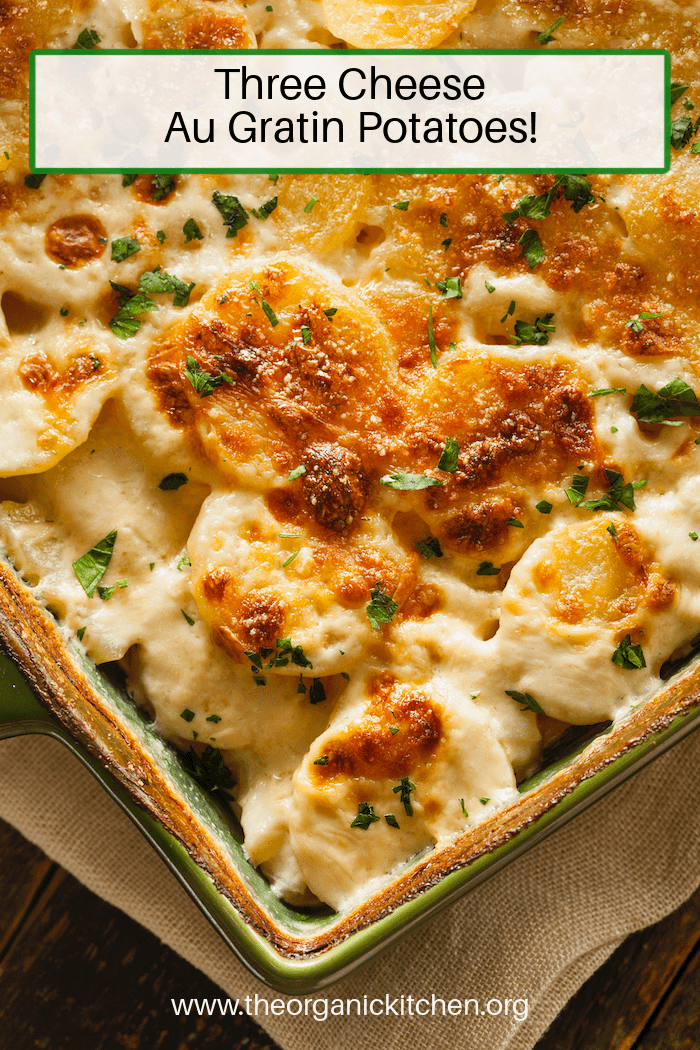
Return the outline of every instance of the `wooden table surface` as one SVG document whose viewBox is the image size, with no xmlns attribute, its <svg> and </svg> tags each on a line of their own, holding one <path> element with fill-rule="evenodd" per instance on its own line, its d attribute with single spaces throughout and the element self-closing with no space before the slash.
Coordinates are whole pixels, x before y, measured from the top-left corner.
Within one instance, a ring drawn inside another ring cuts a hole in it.
<svg viewBox="0 0 700 1050">
<path fill-rule="evenodd" d="M 19 1050 L 205 1050 L 277 1050 L 276 1044 L 248 1017 L 200 1018 L 175 1017 L 169 999 L 216 997 L 222 993 L 215 985 L 136 923 L 86 889 L 7 824 L 0 824 L 0 1046 Z M 697 1050 L 700 1045 L 700 890 L 682 908 L 659 924 L 629 937 L 569 1003 L 537 1044 L 537 1050 Z"/>
</svg>

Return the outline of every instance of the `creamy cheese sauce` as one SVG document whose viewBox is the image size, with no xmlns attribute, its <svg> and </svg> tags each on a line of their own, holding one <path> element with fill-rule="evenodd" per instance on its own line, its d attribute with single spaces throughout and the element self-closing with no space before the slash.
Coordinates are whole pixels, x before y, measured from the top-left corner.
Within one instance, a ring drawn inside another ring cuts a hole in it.
<svg viewBox="0 0 700 1050">
<path fill-rule="evenodd" d="M 183 750 L 217 749 L 235 777 L 234 800 L 249 857 L 288 901 L 346 907 L 412 857 L 468 829 L 517 797 L 516 783 L 536 768 L 551 720 L 581 725 L 623 717 L 659 686 L 661 664 L 700 631 L 700 565 L 694 540 L 700 527 L 699 417 L 669 414 L 674 426 L 645 423 L 629 410 L 641 384 L 655 392 L 677 379 L 699 391 L 700 161 L 685 147 L 668 175 L 590 177 L 594 200 L 575 211 L 559 190 L 546 221 L 503 220 L 525 195 L 547 193 L 551 176 L 178 176 L 161 188 L 145 174 L 126 187 L 119 176 L 48 176 L 38 188 L 25 187 L 26 53 L 34 46 L 72 46 L 82 29 L 96 29 L 103 47 L 534 46 L 534 37 L 565 12 L 554 46 L 670 47 L 677 81 L 700 84 L 690 27 L 699 6 L 670 3 L 535 5 L 514 0 L 402 4 L 317 0 L 61 2 L 4 5 L 0 71 L 0 383 L 0 540 L 13 565 L 97 664 L 121 660 L 136 702 L 152 714 L 162 735 Z M 173 293 L 154 293 L 126 339 L 109 328 L 126 294 L 158 267 L 192 288 L 186 305 L 175 306 Z M 118 535 L 99 590 L 89 596 L 72 565 L 115 530 Z M 238 197 L 248 221 L 229 238 L 214 194 Z M 546 258 L 531 271 L 517 241 L 528 227 L 539 231 Z M 619 499 L 596 510 L 583 505 L 607 494 L 619 473 Z M 133 238 L 139 250 L 116 262 L 111 244 Z M 541 319 L 537 346 L 513 336 Z M 572 489 L 575 474 L 588 479 L 585 495 Z M 456 461 L 442 460 L 452 441 L 459 445 Z M 202 236 L 186 238 L 190 218 Z"/>
</svg>

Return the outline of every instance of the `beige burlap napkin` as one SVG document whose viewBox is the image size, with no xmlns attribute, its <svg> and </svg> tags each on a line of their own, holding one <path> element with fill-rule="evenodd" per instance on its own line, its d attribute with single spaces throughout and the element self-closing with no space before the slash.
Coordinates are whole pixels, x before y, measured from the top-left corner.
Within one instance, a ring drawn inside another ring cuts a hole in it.
<svg viewBox="0 0 700 1050">
<path fill-rule="evenodd" d="M 502 1016 L 370 1018 L 257 1017 L 281 1046 L 290 1050 L 340 1050 L 377 1047 L 398 1050 L 418 1040 L 436 1050 L 528 1050 L 572 994 L 627 934 L 663 917 L 690 895 L 700 881 L 700 734 L 693 735 L 451 908 L 381 957 L 321 994 L 329 998 L 403 996 L 427 997 L 528 1000 L 528 1017 L 520 1022 Z M 21 738 L 0 743 L 0 814 L 90 888 L 144 925 L 211 978 L 233 999 L 248 995 L 274 996 L 238 963 L 135 828 L 84 769 L 58 743 L 38 738 Z"/>
</svg>

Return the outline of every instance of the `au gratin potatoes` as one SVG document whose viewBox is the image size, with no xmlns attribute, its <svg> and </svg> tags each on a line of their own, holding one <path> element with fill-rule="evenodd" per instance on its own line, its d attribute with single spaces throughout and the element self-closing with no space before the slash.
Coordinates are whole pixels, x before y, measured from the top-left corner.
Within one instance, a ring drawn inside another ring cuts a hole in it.
<svg viewBox="0 0 700 1050">
<path fill-rule="evenodd" d="M 516 797 L 518 781 L 537 767 L 543 745 L 569 725 L 588 725 L 627 716 L 658 684 L 662 664 L 700 631 L 700 317 L 700 151 L 696 4 L 582 0 L 401 3 L 336 0 L 25 2 L 0 0 L 0 223 L 0 533 L 5 553 L 36 594 L 97 664 L 121 662 L 133 701 L 148 711 L 198 779 L 232 804 L 242 823 L 247 854 L 286 900 L 345 906 L 414 855 L 459 834 Z M 325 176 L 33 175 L 27 172 L 26 57 L 35 46 L 151 48 L 361 46 L 667 46 L 674 56 L 673 163 L 662 176 Z"/>
</svg>

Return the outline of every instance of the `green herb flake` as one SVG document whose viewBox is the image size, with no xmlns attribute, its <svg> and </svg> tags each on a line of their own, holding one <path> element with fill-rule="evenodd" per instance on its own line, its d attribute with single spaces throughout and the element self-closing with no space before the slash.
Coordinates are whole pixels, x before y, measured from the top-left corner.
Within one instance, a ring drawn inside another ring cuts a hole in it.
<svg viewBox="0 0 700 1050">
<path fill-rule="evenodd" d="M 372 805 L 363 802 L 358 804 L 358 814 L 350 824 L 351 828 L 359 828 L 366 831 L 372 823 L 380 821 L 380 817 L 374 813 Z"/>
<path fill-rule="evenodd" d="M 430 356 L 430 360 L 433 368 L 437 368 L 437 357 L 435 340 L 434 335 L 432 304 L 429 304 L 429 314 L 428 337 Z"/>
<path fill-rule="evenodd" d="M 325 689 L 322 680 L 318 678 L 314 678 L 311 683 L 309 694 L 310 703 L 314 705 L 325 701 L 326 697 Z"/>
<path fill-rule="evenodd" d="M 307 203 L 304 208 L 304 213 L 309 214 L 318 202 L 318 198 L 312 197 Z"/>
<path fill-rule="evenodd" d="M 85 634 L 86 628 L 86 626 L 82 626 L 77 630 L 76 635 L 78 639 L 78 640 L 82 641 Z"/>
<path fill-rule="evenodd" d="M 448 473 L 454 474 L 458 468 L 458 458 L 460 450 L 460 443 L 455 439 L 447 437 L 444 447 L 437 464 L 438 469 L 442 470 Z"/>
<path fill-rule="evenodd" d="M 537 34 L 536 40 L 538 44 L 545 46 L 556 39 L 552 34 L 566 21 L 566 16 L 561 16 L 550 26 L 545 30 Z"/>
<path fill-rule="evenodd" d="M 309 345 L 311 342 L 311 331 L 307 325 L 301 325 L 301 331 L 303 343 L 305 345 Z"/>
<path fill-rule="evenodd" d="M 94 29 L 83 29 L 80 33 L 75 44 L 73 45 L 72 50 L 90 50 L 95 49 L 102 39 Z"/>
<path fill-rule="evenodd" d="M 166 239 L 166 233 L 162 230 L 157 230 L 156 237 L 160 244 L 162 245 Z"/>
<path fill-rule="evenodd" d="M 433 557 L 439 558 L 443 557 L 443 552 L 439 541 L 436 537 L 430 536 L 425 540 L 416 541 L 414 545 L 423 558 L 428 560 Z"/>
<path fill-rule="evenodd" d="M 555 332 L 555 326 L 552 322 L 553 313 L 549 313 L 537 318 L 533 324 L 520 320 L 516 320 L 514 328 L 515 334 L 511 336 L 516 346 L 525 345 L 536 345 L 541 346 L 549 344 L 549 333 Z"/>
<path fill-rule="evenodd" d="M 184 609 L 181 609 L 182 614 L 185 619 L 190 626 L 194 625 L 195 622 L 193 618 L 190 617 Z"/>
<path fill-rule="evenodd" d="M 435 282 L 436 287 L 442 292 L 442 298 L 446 300 L 449 299 L 463 299 L 461 277 L 457 276 L 448 278 L 443 281 L 439 281 Z"/>
<path fill-rule="evenodd" d="M 317 759 L 312 763 L 315 765 L 328 765 L 328 755 L 324 754 Z"/>
<path fill-rule="evenodd" d="M 671 105 L 675 104 L 686 92 L 689 89 L 690 85 L 677 82 L 672 82 L 670 88 L 670 99 Z"/>
<path fill-rule="evenodd" d="M 169 174 L 156 174 L 152 176 L 150 192 L 151 199 L 156 200 L 160 200 L 164 198 L 175 189 L 175 179 L 173 175 Z"/>
<path fill-rule="evenodd" d="M 212 714 L 206 717 L 206 721 L 212 723 L 217 724 L 222 721 L 221 716 L 216 714 Z"/>
<path fill-rule="evenodd" d="M 60 315 L 60 316 L 64 317 L 68 316 L 69 312 L 70 311 L 66 308 L 61 307 L 59 311 Z"/>
<path fill-rule="evenodd" d="M 236 237 L 239 230 L 248 225 L 248 213 L 236 196 L 223 194 L 216 190 L 212 197 L 212 202 L 222 216 L 224 225 L 228 227 L 226 238 Z"/>
<path fill-rule="evenodd" d="M 109 586 L 104 586 L 106 587 L 98 586 L 97 591 L 99 598 L 105 601 L 109 600 L 112 596 L 116 589 L 116 585 Z"/>
<path fill-rule="evenodd" d="M 46 176 L 45 174 L 29 173 L 24 177 L 24 185 L 30 189 L 38 189 L 42 184 Z"/>
<path fill-rule="evenodd" d="M 86 553 L 72 564 L 75 574 L 88 597 L 92 597 L 97 586 L 103 577 L 110 563 L 117 537 L 117 529 L 113 530 Z"/>
<path fill-rule="evenodd" d="M 211 396 L 215 389 L 226 383 L 232 385 L 233 379 L 225 373 L 214 375 L 203 369 L 201 364 L 189 354 L 187 360 L 187 366 L 184 371 L 184 375 L 189 381 L 194 390 L 199 394 L 200 398 Z"/>
<path fill-rule="evenodd" d="M 384 819 L 388 825 L 396 829 L 400 830 L 400 826 L 396 817 L 392 814 L 387 814 Z"/>
<path fill-rule="evenodd" d="M 698 537 L 698 533 L 694 531 L 690 532 L 689 531 L 689 536 L 693 541 L 697 541 Z"/>
<path fill-rule="evenodd" d="M 112 241 L 111 257 L 111 261 L 119 263 L 139 252 L 141 247 L 137 239 L 124 236 L 116 239 Z"/>
<path fill-rule="evenodd" d="M 575 506 L 579 504 L 584 498 L 590 480 L 588 476 L 574 474 L 571 487 L 564 491 L 570 503 Z"/>
<path fill-rule="evenodd" d="M 490 797 L 482 796 L 479 800 L 482 805 L 486 805 L 490 801 Z"/>
<path fill-rule="evenodd" d="M 293 481 L 306 474 L 307 472 L 305 465 L 301 464 L 295 468 L 289 473 L 288 477 L 288 481 Z"/>
<path fill-rule="evenodd" d="M 194 720 L 195 716 L 195 712 L 187 708 L 186 708 L 181 712 L 180 717 L 187 722 L 190 723 Z"/>
<path fill-rule="evenodd" d="M 535 269 L 544 259 L 545 255 L 539 234 L 534 230 L 528 228 L 518 240 L 518 244 L 522 246 L 522 256 L 526 261 L 531 270 Z"/>
<path fill-rule="evenodd" d="M 537 714 L 544 715 L 545 713 L 541 706 L 531 694 L 521 692 L 514 690 L 505 690 L 506 694 L 521 705 L 521 710 L 529 710 Z"/>
<path fill-rule="evenodd" d="M 515 309 L 516 303 L 512 299 L 506 312 L 502 318 L 501 317 L 500 323 L 503 324 L 508 320 L 508 317 L 513 315 Z"/>
<path fill-rule="evenodd" d="M 611 536 L 616 546 L 619 545 L 619 540 L 616 528 L 614 522 L 610 522 L 606 529 L 606 530 Z"/>
<path fill-rule="evenodd" d="M 465 803 L 464 798 L 460 798 L 459 800 L 461 808 L 461 810 L 465 818 L 468 818 L 469 815 L 465 807 Z"/>
<path fill-rule="evenodd" d="M 391 735 L 393 736 L 397 734 L 399 731 L 399 727 L 397 726 L 393 726 L 389 727 Z"/>
<path fill-rule="evenodd" d="M 278 197 L 275 197 L 262 204 L 259 209 L 251 208 L 251 214 L 257 219 L 263 221 L 267 219 L 272 212 L 276 209 L 278 201 Z"/>
<path fill-rule="evenodd" d="M 439 221 L 441 226 L 445 228 L 449 227 L 448 226 L 448 221 L 447 214 L 443 212 L 440 217 Z"/>
<path fill-rule="evenodd" d="M 507 524 L 510 526 L 524 529 L 524 523 L 516 518 L 512 517 L 508 519 Z"/>
<path fill-rule="evenodd" d="M 496 289 L 494 285 L 492 284 L 487 280 L 486 279 L 484 283 L 486 289 L 489 294 L 494 293 Z"/>
<path fill-rule="evenodd" d="M 447 249 L 448 250 L 452 242 L 452 238 L 447 238 L 441 242 L 441 245 L 446 253 Z"/>
<path fill-rule="evenodd" d="M 397 202 L 392 205 L 394 209 L 402 211 L 407 211 L 410 203 L 409 199 L 403 201 Z"/>
<path fill-rule="evenodd" d="M 261 292 L 259 284 L 255 281 L 251 281 L 248 286 L 254 291 L 260 294 L 262 308 L 268 320 L 273 328 L 279 324 L 279 320 L 276 314 Z M 257 303 L 257 300 L 254 295 L 254 299 Z"/>
<path fill-rule="evenodd" d="M 443 485 L 442 481 L 429 476 L 416 474 L 395 473 L 382 476 L 380 480 L 381 484 L 396 490 L 413 491 Z"/>
<path fill-rule="evenodd" d="M 188 555 L 184 555 L 178 562 L 176 567 L 178 571 L 182 571 L 184 567 L 188 567 L 191 566 L 191 560 Z"/>
<path fill-rule="evenodd" d="M 173 294 L 173 305 L 177 307 L 184 307 L 188 305 L 191 292 L 195 286 L 194 282 L 187 284 L 174 275 L 169 274 L 157 266 L 154 271 L 146 271 L 141 275 L 139 283 L 139 291 L 151 294 Z"/>
<path fill-rule="evenodd" d="M 276 185 L 280 176 L 278 175 L 280 174 L 268 174 L 268 180 L 272 182 L 272 183 Z"/>
<path fill-rule="evenodd" d="M 185 245 L 193 240 L 202 240 L 204 236 L 194 218 L 190 217 L 185 223 L 182 229 L 185 236 Z"/>
<path fill-rule="evenodd" d="M 287 557 L 285 561 L 284 560 L 281 567 L 285 568 L 292 564 L 299 554 L 301 550 L 297 550 Z"/>
<path fill-rule="evenodd" d="M 188 477 L 183 473 L 179 472 L 175 472 L 164 477 L 161 481 L 158 486 L 159 489 L 165 491 L 173 491 L 188 483 Z"/>
<path fill-rule="evenodd" d="M 332 308 L 323 311 L 326 317 L 330 320 L 333 318 L 338 311 L 338 308 Z"/>
<path fill-rule="evenodd" d="M 591 398 L 616 394 L 624 394 L 627 392 L 626 387 L 622 387 L 618 388 L 603 388 L 594 390 L 589 392 L 587 397 Z"/>
<path fill-rule="evenodd" d="M 674 150 L 681 151 L 690 140 L 695 132 L 692 119 L 689 117 L 682 117 L 670 121 L 670 143 Z"/>
<path fill-rule="evenodd" d="M 501 567 L 497 567 L 488 561 L 483 561 L 476 570 L 476 575 L 481 576 L 495 576 L 499 574 L 501 570 Z"/>
<path fill-rule="evenodd" d="M 126 188 L 134 183 L 138 177 L 138 173 L 130 173 L 128 174 L 124 174 L 122 178 L 122 187 Z"/>
<path fill-rule="evenodd" d="M 631 639 L 631 635 L 627 634 L 614 651 L 612 657 L 612 662 L 623 669 L 641 669 L 646 667 L 646 661 L 640 644 L 632 644 Z"/>
<path fill-rule="evenodd" d="M 630 412 L 636 415 L 639 422 L 671 426 L 682 426 L 681 420 L 673 420 L 669 417 L 681 417 L 700 416 L 700 405 L 694 391 L 680 378 L 676 377 L 655 393 L 641 384 L 634 394 Z"/>
<path fill-rule="evenodd" d="M 236 786 L 236 782 L 231 772 L 225 764 L 220 751 L 208 744 L 200 756 L 193 748 L 182 758 L 186 769 L 203 788 L 217 797 L 221 796 L 227 801 L 232 801 L 233 797 L 229 792 Z"/>
<path fill-rule="evenodd" d="M 413 810 L 410 797 L 412 791 L 416 791 L 416 786 L 405 776 L 400 779 L 399 785 L 393 788 L 393 793 L 400 793 L 400 801 L 403 805 L 407 816 L 413 816 Z"/>
<path fill-rule="evenodd" d="M 122 286 L 110 281 L 112 288 L 117 291 L 120 296 L 120 308 L 109 323 L 110 330 L 119 338 L 124 340 L 135 336 L 141 328 L 142 323 L 136 315 L 146 312 L 159 310 L 158 306 L 147 295 L 140 291 L 133 294 Z"/>
<path fill-rule="evenodd" d="M 393 599 L 385 590 L 383 584 L 378 580 L 370 592 L 371 599 L 366 607 L 366 611 L 373 630 L 379 631 L 381 624 L 391 622 L 398 609 L 398 605 Z"/>
<path fill-rule="evenodd" d="M 606 469 L 605 473 L 609 486 L 609 491 L 601 497 L 583 502 L 578 501 L 578 505 L 583 509 L 595 511 L 613 511 L 618 509 L 622 506 L 633 511 L 637 508 L 634 501 L 634 490 L 644 486 L 647 481 L 637 481 L 625 484 L 622 474 L 614 470 Z"/>
</svg>

